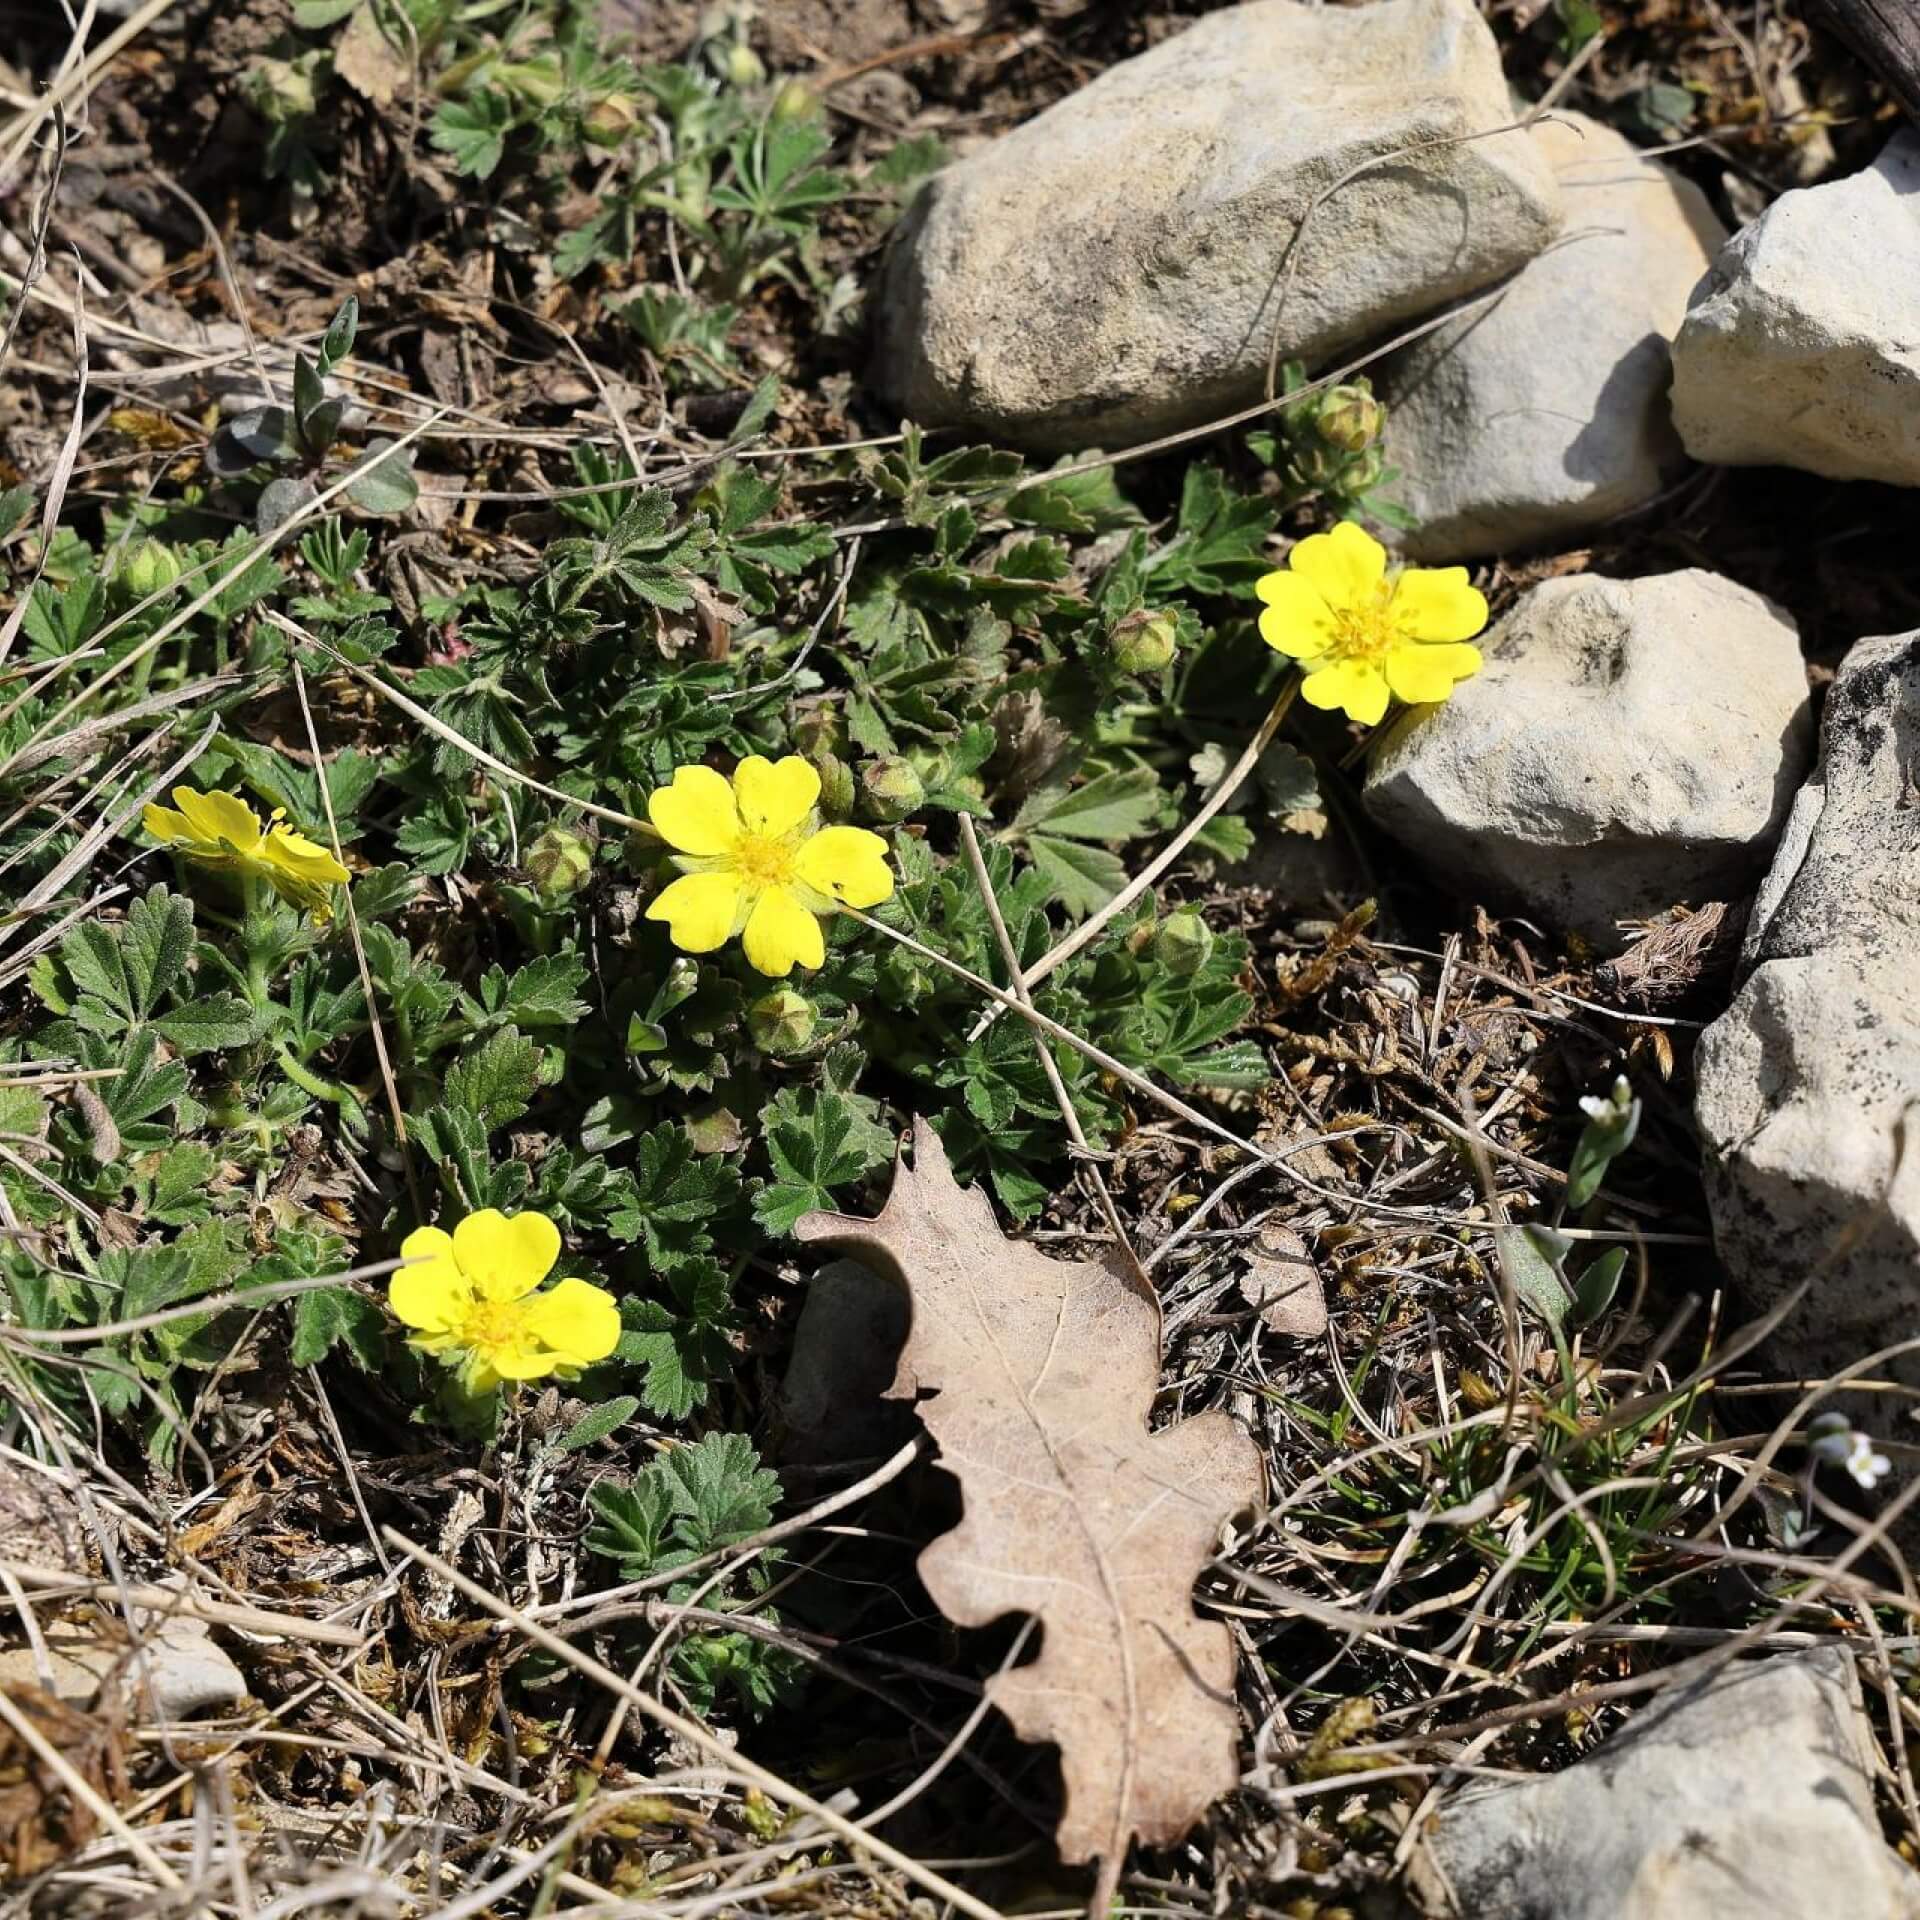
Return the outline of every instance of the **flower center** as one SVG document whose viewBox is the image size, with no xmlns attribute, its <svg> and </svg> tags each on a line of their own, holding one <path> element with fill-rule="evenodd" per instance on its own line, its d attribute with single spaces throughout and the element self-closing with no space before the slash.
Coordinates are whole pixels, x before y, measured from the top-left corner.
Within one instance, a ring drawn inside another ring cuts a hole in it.
<svg viewBox="0 0 1920 1920">
<path fill-rule="evenodd" d="M 1343 660 L 1378 661 L 1400 637 L 1399 627 L 1392 617 L 1390 592 L 1383 587 L 1372 602 L 1334 610 L 1332 616 L 1336 634 L 1334 653 Z"/>
<path fill-rule="evenodd" d="M 526 1301 L 474 1303 L 462 1322 L 457 1343 L 470 1351 L 490 1354 L 514 1349 L 526 1343 Z"/>
<path fill-rule="evenodd" d="M 767 835 L 742 834 L 731 851 L 732 862 L 741 879 L 757 889 L 785 886 L 794 878 L 796 849 L 790 838 Z"/>
</svg>

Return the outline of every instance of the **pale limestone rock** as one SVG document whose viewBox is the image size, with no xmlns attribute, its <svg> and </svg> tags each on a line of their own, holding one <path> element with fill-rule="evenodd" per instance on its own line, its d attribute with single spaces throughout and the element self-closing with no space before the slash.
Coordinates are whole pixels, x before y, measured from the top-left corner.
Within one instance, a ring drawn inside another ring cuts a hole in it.
<svg viewBox="0 0 1920 1920">
<path fill-rule="evenodd" d="M 1282 259 L 1310 204 L 1357 165 L 1413 147 L 1504 126 L 1514 118 L 1493 37 L 1471 0 L 1383 0 L 1353 8 L 1257 0 L 1211 14 L 939 174 L 899 226 L 875 292 L 875 387 L 904 415 L 1041 447 L 1115 446 L 1211 419 L 1261 395 L 1277 318 L 1281 355 L 1314 361 L 1501 278 L 1537 253 L 1559 226 L 1559 193 L 1537 146 L 1521 131 L 1411 153 L 1348 180 L 1312 215 L 1281 306 Z"/>
<path fill-rule="evenodd" d="M 1920 1878 L 1884 1843 L 1875 1810 L 1875 1745 L 1850 1654 L 1835 1647 L 1739 1665 L 1655 1697 L 1593 1755 L 1549 1778 L 1468 1792 L 1444 1807 L 1415 1867 L 1433 1910 L 1475 1920 L 1804 1920 L 1913 1920 L 1920 1912 Z"/>
<path fill-rule="evenodd" d="M 1710 572 L 1694 570 L 1626 582 L 1581 574 L 1537 585 L 1482 642 L 1487 664 L 1443 705 L 1410 709 L 1381 743 L 1363 792 L 1368 812 L 1449 883 L 1485 889 L 1491 903 L 1515 902 L 1557 929 L 1574 931 L 1605 947 L 1618 944 L 1615 921 L 1745 892 L 1767 860 L 1811 755 L 1807 689 L 1794 626 L 1755 593 Z"/>
<path fill-rule="evenodd" d="M 1723 465 L 1790 465 L 1830 477 L 1920 486 L 1920 136 L 1908 131 L 1895 138 L 1873 167 L 1845 179 L 1787 193 L 1733 238 L 1717 259 L 1675 339 L 1673 402 L 1676 426 L 1693 458 Z"/>
<path fill-rule="evenodd" d="M 1542 122 L 1530 135 L 1553 170 L 1566 202 L 1566 231 L 1493 304 L 1450 323 L 1386 361 L 1377 382 L 1390 407 L 1386 454 L 1401 475 L 1389 491 L 1420 523 L 1399 544 L 1421 560 L 1453 560 L 1507 552 L 1576 534 L 1653 500 L 1686 464 L 1668 413 L 1669 344 L 1687 311 L 1688 298 L 1728 236 L 1697 187 L 1649 161 L 1617 133 L 1580 115 Z"/>
<path fill-rule="evenodd" d="M 1920 632 L 1858 642 L 1830 688 L 1822 723 L 1820 764 L 1799 797 L 1754 908 L 1743 962 L 1750 970 L 1727 1012 L 1703 1034 L 1696 1057 L 1696 1105 L 1718 1250 L 1753 1308 L 1768 1309 L 1808 1278 L 1811 1292 L 1772 1340 L 1773 1361 L 1791 1373 L 1822 1377 L 1912 1333 L 1920 1307 L 1920 969 Z M 1890 1403 L 1876 1398 L 1856 1414 L 1884 1430 Z M 1920 1384 L 1920 1355 L 1888 1363 L 1898 1377 Z"/>
</svg>

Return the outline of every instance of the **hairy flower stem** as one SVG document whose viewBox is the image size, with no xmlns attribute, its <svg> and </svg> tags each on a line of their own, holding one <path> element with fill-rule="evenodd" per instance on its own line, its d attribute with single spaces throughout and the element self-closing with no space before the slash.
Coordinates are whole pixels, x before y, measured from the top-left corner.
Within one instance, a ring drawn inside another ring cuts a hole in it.
<svg viewBox="0 0 1920 1920">
<path fill-rule="evenodd" d="M 270 953 L 262 914 L 261 881 L 252 871 L 243 871 L 241 878 L 243 894 L 242 935 L 246 950 L 246 989 L 249 1002 L 256 1012 L 264 1015 L 268 1005 L 268 985 L 267 972 Z"/>
<path fill-rule="evenodd" d="M 314 1098 L 340 1106 L 350 1112 L 357 1112 L 361 1104 L 356 1095 L 348 1088 L 312 1071 L 285 1046 L 276 1047 L 276 1060 L 289 1079 Z"/>
</svg>

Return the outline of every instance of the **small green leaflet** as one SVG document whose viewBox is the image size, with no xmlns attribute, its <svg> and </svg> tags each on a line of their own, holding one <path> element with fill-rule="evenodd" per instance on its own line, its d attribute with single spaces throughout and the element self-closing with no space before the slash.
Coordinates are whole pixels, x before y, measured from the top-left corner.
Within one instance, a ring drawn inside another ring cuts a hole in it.
<svg viewBox="0 0 1920 1920">
<path fill-rule="evenodd" d="M 363 1371 L 376 1370 L 385 1360 L 386 1341 L 384 1316 L 376 1305 L 347 1288 L 323 1288 L 298 1296 L 293 1309 L 294 1330 L 288 1357 L 296 1368 L 317 1365 L 340 1345 Z"/>
<path fill-rule="evenodd" d="M 559 1451 L 577 1451 L 604 1440 L 627 1423 L 640 1408 L 640 1399 L 631 1395 L 623 1395 L 593 1406 L 573 1424 L 557 1443 Z"/>
<path fill-rule="evenodd" d="M 1112 851 L 1034 832 L 1028 836 L 1027 847 L 1036 869 L 1046 878 L 1053 896 L 1075 920 L 1082 919 L 1101 908 L 1123 888 L 1127 879 L 1127 866 Z"/>
<path fill-rule="evenodd" d="M 753 1197 L 754 1218 L 769 1233 L 785 1234 L 805 1212 L 832 1206 L 831 1192 L 847 1186 L 893 1157 L 893 1134 L 877 1123 L 878 1103 L 862 1096 L 787 1087 L 774 1099 L 766 1120 L 765 1139 L 776 1178 Z"/>
<path fill-rule="evenodd" d="M 540 1081 L 540 1054 L 535 1044 L 510 1025 L 493 1034 L 482 1046 L 466 1055 L 448 1071 L 445 1083 L 446 1103 L 465 1109 L 489 1127 L 502 1126 L 524 1114 Z"/>
<path fill-rule="evenodd" d="M 625 1579 L 642 1579 L 750 1537 L 770 1524 L 781 1490 L 778 1475 L 760 1466 L 756 1450 L 743 1434 L 717 1433 L 658 1457 L 624 1486 L 598 1486 L 588 1498 L 596 1520 L 585 1535 L 588 1549 L 616 1562 Z"/>
<path fill-rule="evenodd" d="M 1022 806 L 1013 823 L 1014 832 L 1041 830 L 1050 836 L 1114 844 L 1151 831 L 1161 806 L 1158 779 L 1150 768 L 1133 767 L 1102 774 L 1076 788 L 1049 786 L 1033 794 Z"/>
<path fill-rule="evenodd" d="M 629 1299 L 622 1306 L 625 1329 L 615 1353 L 622 1362 L 646 1369 L 642 1396 L 648 1411 L 660 1419 L 684 1420 L 707 1401 L 713 1380 L 726 1377 L 735 1357 L 730 1340 L 730 1275 L 716 1261 L 701 1256 L 676 1267 L 666 1280 L 675 1304 Z"/>
<path fill-rule="evenodd" d="M 513 107 L 503 96 L 481 91 L 466 101 L 449 101 L 436 112 L 430 131 L 433 146 L 451 155 L 459 172 L 483 180 L 493 173 L 504 156 L 506 138 L 513 125 Z"/>
<path fill-rule="evenodd" d="M 1051 785 L 1036 792 L 1023 804 L 1009 832 L 1024 837 L 1035 867 L 1046 877 L 1053 894 L 1073 917 L 1082 918 L 1101 907 L 1125 885 L 1126 864 L 1099 843 L 1120 842 L 1146 834 L 1157 824 L 1162 802 L 1157 778 L 1150 768 L 1132 767 L 1101 774 L 1079 786 Z"/>
</svg>

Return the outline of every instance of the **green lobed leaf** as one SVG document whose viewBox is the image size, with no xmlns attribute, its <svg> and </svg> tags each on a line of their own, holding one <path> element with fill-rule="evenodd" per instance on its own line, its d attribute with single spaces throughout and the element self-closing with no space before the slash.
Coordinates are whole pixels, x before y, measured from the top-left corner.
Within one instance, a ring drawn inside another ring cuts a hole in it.
<svg viewBox="0 0 1920 1920">
<path fill-rule="evenodd" d="M 293 1332 L 288 1358 L 295 1367 L 316 1366 L 340 1346 L 362 1371 L 375 1371 L 386 1358 L 386 1319 L 377 1305 L 348 1288 L 323 1288 L 297 1296 L 293 1304 Z"/>
<path fill-rule="evenodd" d="M 765 1125 L 765 1139 L 775 1178 L 753 1197 L 754 1218 L 769 1233 L 784 1234 L 807 1212 L 832 1206 L 832 1194 L 892 1159 L 894 1136 L 877 1121 L 878 1102 L 859 1096 L 786 1087 L 772 1102 Z"/>
</svg>

